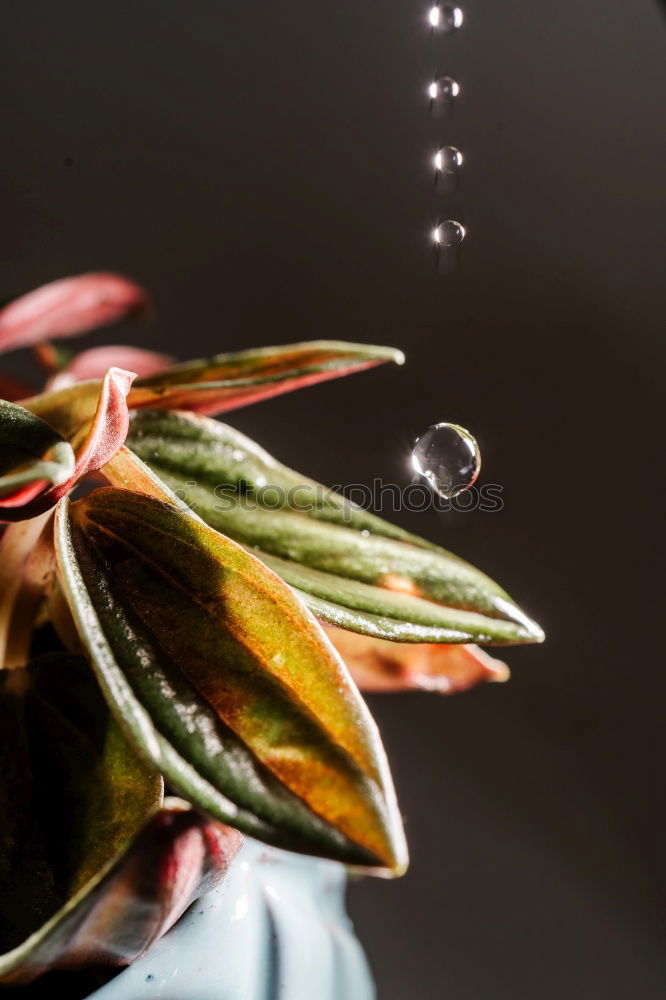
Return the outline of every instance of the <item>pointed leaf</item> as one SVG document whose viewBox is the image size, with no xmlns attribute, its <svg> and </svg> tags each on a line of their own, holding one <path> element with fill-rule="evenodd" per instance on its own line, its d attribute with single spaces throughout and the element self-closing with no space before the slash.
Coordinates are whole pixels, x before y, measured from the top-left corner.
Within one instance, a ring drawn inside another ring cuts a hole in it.
<svg viewBox="0 0 666 1000">
<path fill-rule="evenodd" d="M 150 466 L 163 482 L 213 527 L 245 545 L 295 589 L 317 617 L 329 623 L 372 636 L 406 642 L 477 642 L 503 644 L 542 641 L 543 633 L 495 582 L 454 555 L 349 504 L 344 498 L 276 463 L 253 442 L 224 425 L 194 415 L 145 411 L 134 415 L 127 443 Z"/>
<path fill-rule="evenodd" d="M 492 645 L 508 645 L 539 641 L 535 625 L 526 618 L 524 624 L 438 603 L 385 587 L 368 585 L 353 579 L 321 571 L 255 550 L 257 556 L 292 587 L 316 617 L 322 621 L 357 633 L 398 642 L 425 643 L 467 643 L 471 641 Z M 390 555 L 397 568 L 400 564 L 398 552 Z"/>
<path fill-rule="evenodd" d="M 398 872 L 406 866 L 405 850 L 391 782 L 376 728 L 345 667 L 318 626 L 288 588 L 244 549 L 168 503 L 128 491 L 110 488 L 95 491 L 70 507 L 61 504 L 56 517 L 56 544 L 61 578 L 70 607 L 107 699 L 134 746 L 164 774 L 172 787 L 211 814 L 269 843 Z"/>
<path fill-rule="evenodd" d="M 137 381 L 130 398 L 130 408 L 153 407 L 190 410 L 200 413 L 215 414 L 263 400 L 270 397 L 375 366 L 388 361 L 403 364 L 404 356 L 397 349 L 330 341 L 316 341 L 277 347 L 271 347 L 220 355 L 213 358 L 177 365 L 165 372 Z"/>
<path fill-rule="evenodd" d="M 127 396 L 134 378 L 134 373 L 118 368 L 110 368 L 103 379 L 96 410 L 91 424 L 77 450 L 75 470 L 71 481 L 64 484 L 55 491 L 58 500 L 81 477 L 99 469 L 112 458 L 123 444 L 127 434 L 129 423 Z"/>
<path fill-rule="evenodd" d="M 0 309 L 0 352 L 29 345 L 45 339 L 73 336 L 94 328 L 110 324 L 134 313 L 147 311 L 149 301 L 145 291 L 127 279 L 113 273 L 99 272 L 61 279 L 40 287 Z"/>
<path fill-rule="evenodd" d="M 344 660 L 361 690 L 383 692 L 393 691 L 420 690 L 449 694 L 464 691 L 482 681 L 506 681 L 509 676 L 508 667 L 503 662 L 492 657 L 476 646 L 465 644 L 404 644 L 352 633 L 336 627 L 326 626 L 325 631 Z"/>
</svg>

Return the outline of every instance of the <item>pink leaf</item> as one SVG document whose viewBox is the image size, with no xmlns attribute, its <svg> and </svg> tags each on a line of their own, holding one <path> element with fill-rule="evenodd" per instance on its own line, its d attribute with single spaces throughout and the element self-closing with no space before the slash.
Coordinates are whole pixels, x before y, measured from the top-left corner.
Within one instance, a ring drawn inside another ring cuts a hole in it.
<svg viewBox="0 0 666 1000">
<path fill-rule="evenodd" d="M 61 279 L 45 285 L 15 300 L 0 311 L 0 352 L 32 344 L 48 338 L 70 337 L 120 320 L 129 315 L 146 311 L 150 305 L 147 293 L 137 285 L 122 276 L 110 273 L 98 272 Z"/>
<path fill-rule="evenodd" d="M 103 379 L 97 408 L 90 428 L 82 445 L 77 451 L 74 473 L 69 480 L 48 492 L 49 506 L 55 503 L 71 489 L 80 478 L 99 469 L 116 454 L 123 444 L 129 430 L 129 416 L 127 404 L 127 396 L 135 376 L 134 373 L 118 368 L 110 368 Z"/>
<path fill-rule="evenodd" d="M 138 377 L 147 377 L 165 370 L 174 363 L 174 359 L 169 356 L 135 347 L 122 345 L 105 346 L 88 349 L 78 354 L 63 368 L 54 375 L 47 384 L 47 390 L 56 391 L 80 381 L 101 378 L 111 366 L 115 366 L 134 371 Z"/>
</svg>

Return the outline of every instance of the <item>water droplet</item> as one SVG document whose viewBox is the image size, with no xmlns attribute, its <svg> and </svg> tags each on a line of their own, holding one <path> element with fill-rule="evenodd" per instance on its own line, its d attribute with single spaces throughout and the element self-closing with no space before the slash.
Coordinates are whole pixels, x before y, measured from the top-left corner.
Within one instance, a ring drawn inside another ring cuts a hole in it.
<svg viewBox="0 0 666 1000">
<path fill-rule="evenodd" d="M 433 162 L 436 172 L 450 175 L 457 174 L 463 162 L 463 156 L 461 152 L 457 147 L 451 146 L 443 146 L 434 155 Z"/>
<path fill-rule="evenodd" d="M 463 12 L 460 7 L 448 4 L 433 4 L 429 10 L 428 15 L 428 20 L 433 29 L 449 32 L 455 30 L 461 26 L 463 22 Z"/>
<path fill-rule="evenodd" d="M 435 78 L 428 86 L 428 94 L 431 104 L 431 109 L 434 110 L 443 108 L 451 104 L 458 96 L 460 92 L 460 86 L 456 80 L 449 76 L 443 75 Z"/>
<path fill-rule="evenodd" d="M 466 235 L 466 229 L 462 224 L 454 220 L 445 220 L 434 227 L 432 234 L 433 240 L 437 247 L 450 247 L 459 245 L 464 239 Z"/>
<path fill-rule="evenodd" d="M 475 438 L 463 427 L 449 423 L 440 423 L 430 427 L 417 440 L 412 451 L 411 460 L 414 470 L 428 481 L 434 490 L 445 499 L 450 499 L 472 486 L 478 476 L 481 465 L 481 455 Z"/>
</svg>

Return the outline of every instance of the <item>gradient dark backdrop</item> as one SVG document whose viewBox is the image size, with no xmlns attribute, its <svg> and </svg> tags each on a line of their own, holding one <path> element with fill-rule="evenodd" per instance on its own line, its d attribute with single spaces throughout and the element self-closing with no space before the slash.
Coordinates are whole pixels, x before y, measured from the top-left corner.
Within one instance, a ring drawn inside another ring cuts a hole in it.
<svg viewBox="0 0 666 1000">
<path fill-rule="evenodd" d="M 472 429 L 483 448 L 483 480 L 504 485 L 502 513 L 401 514 L 401 524 L 438 540 L 499 578 L 548 631 L 547 645 L 508 652 L 513 681 L 453 699 L 407 695 L 371 700 L 392 760 L 413 857 L 410 873 L 399 883 L 366 882 L 351 891 L 350 908 L 370 956 L 383 1000 L 450 997 L 459 1000 L 661 997 L 666 986 L 662 793 L 664 697 L 662 571 L 656 556 L 662 524 L 660 394 L 664 348 L 663 270 L 664 64 L 662 10 L 650 0 L 468 0 L 464 28 L 441 43 L 441 67 L 459 78 L 463 91 L 444 134 L 466 153 L 461 189 L 450 209 L 470 230 L 457 276 L 436 277 L 429 254 L 431 133 L 423 95 L 432 64 L 423 4 L 415 0 L 308 2 L 4 0 L 1 36 L 0 295 L 15 294 L 54 277 L 96 268 L 120 269 L 153 290 L 160 320 L 143 335 L 146 344 L 187 356 L 318 336 L 397 344 L 409 355 L 406 369 L 382 369 L 238 412 L 231 421 L 285 461 L 325 482 L 408 481 L 408 442 L 431 422 L 451 419 Z"/>
</svg>

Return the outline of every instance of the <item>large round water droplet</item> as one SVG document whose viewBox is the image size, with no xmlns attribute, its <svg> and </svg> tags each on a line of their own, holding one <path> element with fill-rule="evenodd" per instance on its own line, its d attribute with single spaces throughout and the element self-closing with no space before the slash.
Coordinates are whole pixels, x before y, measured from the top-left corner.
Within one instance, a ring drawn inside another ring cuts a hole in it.
<svg viewBox="0 0 666 1000">
<path fill-rule="evenodd" d="M 434 490 L 445 499 L 449 499 L 471 487 L 477 478 L 481 467 L 481 455 L 475 438 L 463 427 L 449 423 L 439 423 L 428 428 L 426 432 L 417 439 L 412 452 L 411 459 L 414 470 L 428 481 Z"/>
<path fill-rule="evenodd" d="M 443 108 L 451 104 L 460 93 L 460 87 L 457 81 L 450 76 L 444 75 L 435 78 L 428 86 L 428 94 L 431 104 L 432 110 Z"/>
<path fill-rule="evenodd" d="M 458 173 L 463 161 L 463 156 L 461 152 L 457 147 L 451 146 L 442 146 L 435 154 L 433 160 L 435 170 L 439 173 L 454 175 Z"/>
<path fill-rule="evenodd" d="M 466 229 L 462 224 L 454 220 L 445 220 L 434 227 L 432 237 L 435 244 L 439 247 L 450 247 L 458 245 L 463 241 L 466 235 Z"/>
<path fill-rule="evenodd" d="M 428 20 L 431 26 L 435 29 L 448 32 L 455 30 L 461 26 L 463 22 L 463 12 L 460 7 L 448 4 L 433 4 L 430 8 L 428 14 Z"/>
</svg>

